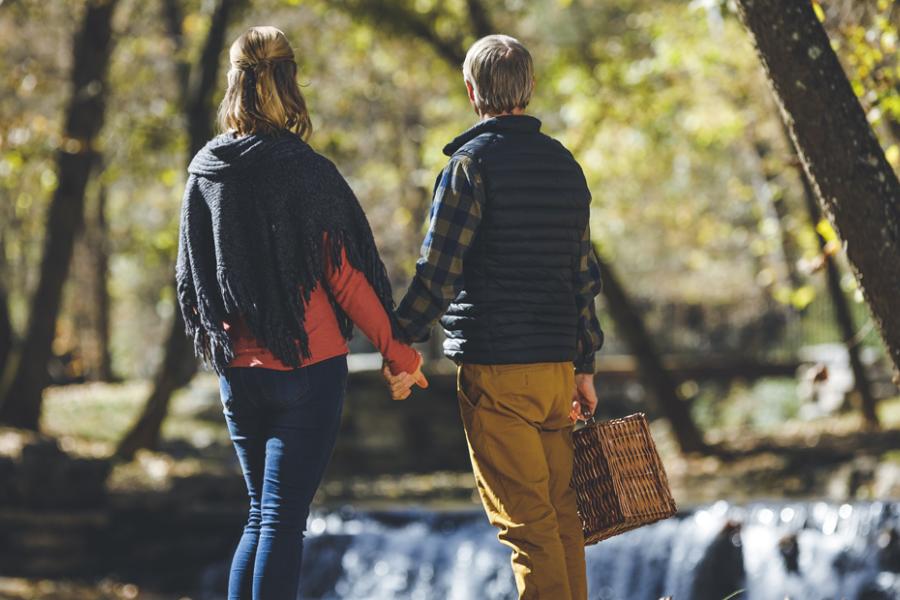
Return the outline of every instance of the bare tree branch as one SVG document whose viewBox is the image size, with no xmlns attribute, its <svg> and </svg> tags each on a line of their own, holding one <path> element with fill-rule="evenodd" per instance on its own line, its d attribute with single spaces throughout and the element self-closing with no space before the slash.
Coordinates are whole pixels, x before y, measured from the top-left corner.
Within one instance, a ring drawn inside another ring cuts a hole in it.
<svg viewBox="0 0 900 600">
<path fill-rule="evenodd" d="M 496 33 L 493 24 L 483 3 L 479 0 L 467 0 L 467 6 L 473 31 L 476 37 L 481 38 Z"/>
<path fill-rule="evenodd" d="M 163 0 L 162 4 L 164 21 L 167 32 L 173 42 L 174 48 L 176 76 L 178 80 L 182 103 L 186 103 L 186 98 L 191 69 L 190 63 L 184 57 L 183 12 L 179 0 Z"/>
<path fill-rule="evenodd" d="M 421 14 L 403 0 L 342 0 L 336 3 L 339 8 L 352 15 L 362 17 L 383 29 L 399 35 L 409 36 L 424 42 L 432 48 L 438 56 L 454 68 L 460 68 L 465 58 L 466 48 L 465 35 L 441 36 L 436 27 L 437 12 Z M 466 0 L 469 28 L 475 37 L 480 38 L 494 33 L 495 29 L 488 10 L 481 0 Z"/>
<path fill-rule="evenodd" d="M 435 26 L 436 14 L 420 14 L 403 2 L 384 0 L 343 0 L 335 3 L 349 14 L 361 16 L 378 26 L 393 33 L 417 38 L 430 46 L 441 58 L 455 67 L 460 67 L 465 57 L 464 43 L 461 35 L 448 39 L 441 36 Z"/>
</svg>

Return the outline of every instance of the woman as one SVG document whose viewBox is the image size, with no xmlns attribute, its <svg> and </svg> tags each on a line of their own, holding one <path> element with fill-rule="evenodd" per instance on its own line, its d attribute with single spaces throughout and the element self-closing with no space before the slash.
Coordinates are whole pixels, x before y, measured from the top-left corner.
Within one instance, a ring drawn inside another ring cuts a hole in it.
<svg viewBox="0 0 900 600">
<path fill-rule="evenodd" d="M 396 339 L 391 288 L 362 208 L 335 166 L 305 143 L 312 125 L 296 80 L 297 66 L 285 35 L 274 27 L 255 27 L 245 32 L 231 45 L 228 87 L 218 115 L 223 134 L 210 141 L 192 160 L 183 203 L 176 277 L 179 304 L 196 352 L 218 372 L 225 417 L 245 478 L 250 500 L 249 518 L 233 558 L 229 581 L 229 598 L 297 598 L 303 535 L 311 501 L 331 455 L 338 429 L 347 374 L 347 341 L 355 322 L 382 353 L 391 372 L 413 374 L 422 383 L 419 354 Z"/>
</svg>

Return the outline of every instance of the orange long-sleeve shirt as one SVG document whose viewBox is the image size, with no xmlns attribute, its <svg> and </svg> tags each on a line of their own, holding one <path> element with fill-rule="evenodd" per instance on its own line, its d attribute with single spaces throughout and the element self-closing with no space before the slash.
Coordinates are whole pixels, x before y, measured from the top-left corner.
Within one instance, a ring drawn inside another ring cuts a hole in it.
<svg viewBox="0 0 900 600">
<path fill-rule="evenodd" d="M 363 273 L 351 266 L 343 249 L 341 265 L 338 269 L 330 261 L 326 264 L 325 275 L 326 282 L 336 301 L 381 353 L 394 374 L 402 372 L 413 373 L 419 365 L 419 355 L 414 349 L 394 339 L 389 318 L 378 297 Z M 305 310 L 305 326 L 309 340 L 310 358 L 301 358 L 301 367 L 310 365 L 341 355 L 346 355 L 349 351 L 324 287 L 320 282 L 312 292 Z M 256 367 L 277 370 L 292 370 L 291 366 L 286 365 L 255 339 L 243 319 L 238 316 L 227 321 L 224 325 L 232 340 L 235 356 L 229 367 Z"/>
</svg>

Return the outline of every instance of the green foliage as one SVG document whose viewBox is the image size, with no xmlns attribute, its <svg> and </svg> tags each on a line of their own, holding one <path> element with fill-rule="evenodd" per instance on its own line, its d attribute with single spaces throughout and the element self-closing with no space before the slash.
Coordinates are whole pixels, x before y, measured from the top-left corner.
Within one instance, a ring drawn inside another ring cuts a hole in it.
<svg viewBox="0 0 900 600">
<path fill-rule="evenodd" d="M 891 0 L 865 0 L 860 2 L 850 3 L 840 1 L 827 3 L 828 9 L 825 13 L 824 23 L 832 38 L 832 44 L 838 51 L 855 92 L 866 111 L 868 119 L 880 137 L 891 165 L 896 169 L 900 168 L 900 92 L 900 62 L 898 58 L 900 6 Z"/>
<path fill-rule="evenodd" d="M 773 298 L 799 311 L 814 302 L 823 283 L 817 274 L 797 272 L 794 259 L 813 260 L 820 250 L 805 214 L 780 123 L 746 34 L 721 2 L 702 1 L 502 0 L 481 3 L 492 27 L 523 39 L 536 59 L 537 85 L 531 111 L 543 120 L 545 130 L 567 144 L 581 162 L 594 194 L 593 232 L 633 293 L 649 301 L 733 303 L 761 312 Z M 435 177 L 446 160 L 440 150 L 449 139 L 475 122 L 456 61 L 481 28 L 465 1 L 407 0 L 256 0 L 227 35 L 231 39 L 247 26 L 265 23 L 279 25 L 293 42 L 315 127 L 312 144 L 335 160 L 363 202 L 399 293 L 413 270 Z M 209 21 L 207 2 L 183 1 L 184 42 L 178 54 L 165 26 L 160 2 L 123 0 L 117 15 L 108 118 L 101 139 L 105 168 L 101 176 L 109 191 L 108 213 L 116 370 L 127 375 L 149 375 L 158 359 L 164 327 L 173 307 L 170 288 L 187 144 L 180 112 L 176 60 L 195 60 Z M 0 228 L 15 323 L 21 331 L 41 249 L 43 214 L 54 185 L 53 156 L 59 145 L 60 114 L 68 92 L 68 46 L 80 2 L 17 0 L 0 9 Z M 863 16 L 825 1 L 826 21 L 873 121 L 887 136 L 900 115 L 897 93 L 896 28 L 890 3 L 875 1 Z M 86 297 L 88 281 L 71 280 L 62 330 L 78 328 L 75 299 Z M 900 147 L 887 151 L 897 166 Z M 784 246 L 795 246 L 793 259 Z M 96 179 L 88 192 L 97 195 Z"/>
</svg>

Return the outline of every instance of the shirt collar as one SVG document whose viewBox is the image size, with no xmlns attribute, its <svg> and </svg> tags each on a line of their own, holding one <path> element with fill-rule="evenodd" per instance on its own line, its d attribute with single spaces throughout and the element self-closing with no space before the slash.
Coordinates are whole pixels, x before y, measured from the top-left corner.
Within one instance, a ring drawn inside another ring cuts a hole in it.
<svg viewBox="0 0 900 600">
<path fill-rule="evenodd" d="M 533 116 L 524 115 L 505 115 L 491 118 L 481 121 L 458 136 L 443 148 L 444 154 L 450 156 L 469 141 L 484 133 L 531 133 L 540 131 L 541 121 Z"/>
</svg>

